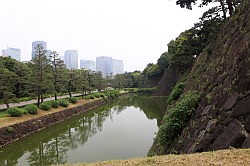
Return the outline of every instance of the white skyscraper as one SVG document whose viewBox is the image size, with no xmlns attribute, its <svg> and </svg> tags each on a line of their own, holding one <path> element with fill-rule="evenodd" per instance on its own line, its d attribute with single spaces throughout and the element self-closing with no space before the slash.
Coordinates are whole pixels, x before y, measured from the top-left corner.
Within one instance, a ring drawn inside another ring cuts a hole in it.
<svg viewBox="0 0 250 166">
<path fill-rule="evenodd" d="M 78 54 L 77 50 L 67 50 L 66 52 L 65 50 L 64 58 L 64 62 L 67 68 L 70 69 L 78 69 Z"/>
<path fill-rule="evenodd" d="M 112 76 L 113 74 L 113 70 L 112 57 L 102 56 L 100 57 L 96 57 L 96 71 L 100 71 L 101 72 L 103 77 L 108 76 Z"/>
<path fill-rule="evenodd" d="M 10 57 L 19 61 L 21 60 L 21 50 L 16 48 L 7 48 L 6 50 L 2 50 L 2 56 L 10 56 Z"/>
<path fill-rule="evenodd" d="M 113 75 L 120 74 L 124 73 L 123 65 L 123 61 L 121 60 L 112 59 L 113 63 Z"/>
<path fill-rule="evenodd" d="M 80 68 L 82 68 L 90 70 L 95 71 L 95 61 L 88 60 L 82 59 L 80 61 Z"/>
<path fill-rule="evenodd" d="M 38 44 L 43 45 L 41 46 L 45 49 L 43 50 L 47 50 L 46 43 L 47 42 L 41 41 L 36 41 L 32 42 L 32 60 L 35 56 L 35 50 L 36 52 L 35 48 Z M 46 56 L 47 57 L 48 57 L 47 53 Z"/>
</svg>

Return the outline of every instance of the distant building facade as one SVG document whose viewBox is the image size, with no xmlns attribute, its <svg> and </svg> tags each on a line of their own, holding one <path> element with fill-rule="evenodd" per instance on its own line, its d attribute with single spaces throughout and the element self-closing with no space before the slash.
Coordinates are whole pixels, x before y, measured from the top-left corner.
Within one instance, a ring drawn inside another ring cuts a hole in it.
<svg viewBox="0 0 250 166">
<path fill-rule="evenodd" d="M 96 71 L 97 71 L 101 72 L 103 77 L 110 76 L 114 75 L 113 74 L 113 64 L 112 57 L 102 56 L 98 57 L 96 57 Z"/>
<path fill-rule="evenodd" d="M 123 61 L 121 60 L 112 59 L 113 63 L 112 61 L 113 65 L 113 75 L 120 74 L 124 73 Z"/>
<path fill-rule="evenodd" d="M 34 51 L 36 51 L 35 47 L 39 44 L 45 49 L 43 50 L 47 50 L 47 45 L 46 47 L 47 43 L 43 41 L 35 41 L 33 42 L 32 43 L 32 59 L 35 58 L 36 54 L 36 52 Z M 48 59 L 48 55 L 46 52 L 46 56 Z"/>
<path fill-rule="evenodd" d="M 21 50 L 16 48 L 7 48 L 6 50 L 2 50 L 2 56 L 8 56 L 19 61 L 21 61 Z"/>
<path fill-rule="evenodd" d="M 65 50 L 64 58 L 64 62 L 67 68 L 70 69 L 78 69 L 78 54 L 77 50 L 67 50 L 66 52 Z"/>
<path fill-rule="evenodd" d="M 90 70 L 95 71 L 95 61 L 82 59 L 80 61 L 80 68 L 82 68 Z"/>
</svg>

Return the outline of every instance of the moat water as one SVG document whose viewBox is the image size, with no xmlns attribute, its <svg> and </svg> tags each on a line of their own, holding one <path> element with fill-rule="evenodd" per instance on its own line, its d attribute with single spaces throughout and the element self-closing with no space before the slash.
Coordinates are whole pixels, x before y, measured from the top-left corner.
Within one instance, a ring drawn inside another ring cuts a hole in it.
<svg viewBox="0 0 250 166">
<path fill-rule="evenodd" d="M 149 149 L 153 142 L 153 139 L 165 112 L 165 98 L 160 98 L 138 95 L 132 95 L 128 96 L 125 96 L 114 102 L 104 105 L 52 126 L 18 141 L 1 149 L 0 150 L 0 165 L 18 165 L 22 166 L 31 165 L 44 165 L 70 163 L 91 162 L 118 159 L 125 159 L 139 157 L 145 157 Z"/>
</svg>

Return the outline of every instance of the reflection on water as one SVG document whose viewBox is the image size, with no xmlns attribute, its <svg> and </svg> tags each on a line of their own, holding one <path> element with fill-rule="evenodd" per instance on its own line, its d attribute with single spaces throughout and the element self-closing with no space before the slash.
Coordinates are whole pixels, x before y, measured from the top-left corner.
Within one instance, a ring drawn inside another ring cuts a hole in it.
<svg viewBox="0 0 250 166">
<path fill-rule="evenodd" d="M 70 163 L 90 162 L 113 159 L 125 159 L 133 157 L 141 157 L 145 156 L 153 141 L 153 139 L 164 114 L 165 108 L 165 102 L 164 98 L 153 98 L 145 96 L 134 96 L 125 96 L 115 102 L 104 105 L 93 110 L 50 127 L 27 137 L 4 148 L 0 149 L 0 165 L 44 165 Z"/>
</svg>

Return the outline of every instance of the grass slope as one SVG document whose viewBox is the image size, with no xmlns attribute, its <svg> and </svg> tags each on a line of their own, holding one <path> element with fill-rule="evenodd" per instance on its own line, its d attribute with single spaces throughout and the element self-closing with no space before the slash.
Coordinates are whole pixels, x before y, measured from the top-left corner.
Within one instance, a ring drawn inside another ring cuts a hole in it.
<svg viewBox="0 0 250 166">
<path fill-rule="evenodd" d="M 126 166 L 135 166 L 133 165 L 140 166 L 148 166 L 152 165 L 163 166 L 180 166 L 178 165 L 185 166 L 212 166 L 219 166 L 223 165 L 228 166 L 246 166 L 250 165 L 250 149 L 232 149 L 228 150 L 223 150 L 211 152 L 206 152 L 193 154 L 181 155 L 175 155 L 157 156 L 145 158 L 140 158 L 125 160 L 116 160 L 100 162 L 87 164 L 67 164 L 63 166 Z"/>
</svg>

